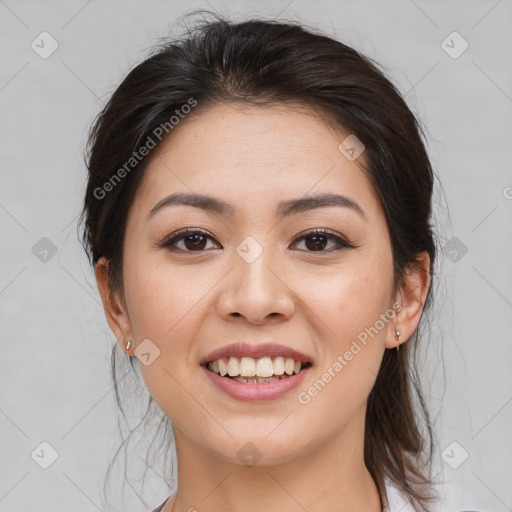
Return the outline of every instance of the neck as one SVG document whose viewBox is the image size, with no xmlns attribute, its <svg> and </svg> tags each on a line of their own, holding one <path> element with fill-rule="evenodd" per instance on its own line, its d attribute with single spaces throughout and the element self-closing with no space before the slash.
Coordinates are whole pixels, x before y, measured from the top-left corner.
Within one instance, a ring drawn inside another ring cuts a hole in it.
<svg viewBox="0 0 512 512">
<path fill-rule="evenodd" d="M 383 509 L 376 485 L 364 464 L 363 448 L 364 444 L 363 436 L 355 437 L 361 430 L 359 424 L 347 427 L 339 436 L 320 446 L 302 450 L 303 454 L 275 464 L 247 466 L 227 461 L 197 445 L 175 426 L 174 428 L 178 461 L 178 490 L 166 504 L 162 512 L 215 512 L 221 510 L 225 512 L 254 512 L 264 510 L 270 512 L 295 512 L 302 509 L 312 512 L 364 510 L 368 512 L 379 512 Z"/>
</svg>

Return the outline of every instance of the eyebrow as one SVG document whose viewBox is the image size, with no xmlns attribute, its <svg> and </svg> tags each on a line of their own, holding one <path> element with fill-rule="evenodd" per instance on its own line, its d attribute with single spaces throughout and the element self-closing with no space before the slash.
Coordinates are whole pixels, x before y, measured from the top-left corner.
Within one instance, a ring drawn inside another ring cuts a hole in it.
<svg viewBox="0 0 512 512">
<path fill-rule="evenodd" d="M 280 202 L 277 207 L 276 216 L 281 219 L 294 214 L 301 213 L 318 208 L 331 207 L 339 207 L 348 208 L 352 210 L 362 217 L 367 219 L 365 212 L 357 202 L 350 198 L 343 195 L 328 193 L 324 193 Z M 177 205 L 183 205 L 196 207 L 206 211 L 215 213 L 224 216 L 232 216 L 236 213 L 236 209 L 230 204 L 226 202 L 208 195 L 189 193 L 174 193 L 160 200 L 150 211 L 148 217 L 152 217 L 156 212 L 166 207 Z"/>
</svg>

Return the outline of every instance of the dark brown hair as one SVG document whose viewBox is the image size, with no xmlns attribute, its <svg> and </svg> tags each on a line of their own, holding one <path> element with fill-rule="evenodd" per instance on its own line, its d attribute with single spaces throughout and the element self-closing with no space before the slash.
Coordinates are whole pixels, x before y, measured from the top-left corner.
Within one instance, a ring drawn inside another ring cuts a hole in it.
<svg viewBox="0 0 512 512">
<path fill-rule="evenodd" d="M 109 274 L 113 288 L 122 290 L 122 254 L 127 215 L 149 159 L 144 158 L 127 168 L 126 163 L 166 122 L 172 137 L 169 119 L 193 99 L 200 109 L 222 102 L 259 105 L 294 102 L 333 121 L 340 128 L 355 135 L 365 146 L 363 171 L 367 174 L 379 197 L 385 213 L 392 247 L 396 290 L 402 281 L 407 269 L 416 265 L 418 252 L 428 251 L 433 269 L 436 255 L 436 245 L 430 222 L 434 174 L 422 139 L 424 132 L 400 93 L 374 62 L 343 43 L 293 22 L 253 20 L 233 23 L 214 15 L 214 19 L 199 23 L 181 39 L 166 40 L 129 73 L 98 116 L 90 132 L 86 162 L 89 174 L 82 219 L 84 223 L 83 242 L 93 265 L 103 256 L 109 260 Z M 365 434 L 365 462 L 381 493 L 385 497 L 385 478 L 391 479 L 418 511 L 427 511 L 430 497 L 433 435 L 428 411 L 421 393 L 414 355 L 419 338 L 419 327 L 410 340 L 398 350 L 386 350 L 375 384 L 368 398 Z M 117 400 L 120 406 L 115 373 L 116 342 L 113 348 L 112 368 Z M 432 279 L 422 315 L 430 308 L 434 283 Z"/>
</svg>

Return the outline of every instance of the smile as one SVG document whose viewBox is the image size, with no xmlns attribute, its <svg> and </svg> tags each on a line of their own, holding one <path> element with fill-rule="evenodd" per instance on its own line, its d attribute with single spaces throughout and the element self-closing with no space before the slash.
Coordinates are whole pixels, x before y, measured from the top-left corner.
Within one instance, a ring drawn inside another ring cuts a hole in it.
<svg viewBox="0 0 512 512">
<path fill-rule="evenodd" d="M 243 401 L 254 402 L 275 400 L 280 398 L 299 385 L 304 379 L 312 366 L 311 362 L 303 362 L 280 356 L 255 359 L 246 356 L 240 357 L 232 356 L 228 358 L 222 358 L 202 364 L 201 368 L 209 381 L 215 388 L 231 398 Z"/>
</svg>

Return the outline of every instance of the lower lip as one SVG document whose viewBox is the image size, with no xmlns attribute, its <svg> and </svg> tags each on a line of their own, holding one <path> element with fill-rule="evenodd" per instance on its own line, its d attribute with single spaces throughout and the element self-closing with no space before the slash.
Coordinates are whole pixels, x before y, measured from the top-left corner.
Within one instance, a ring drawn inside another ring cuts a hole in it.
<svg viewBox="0 0 512 512">
<path fill-rule="evenodd" d="M 201 367 L 203 371 L 211 382 L 215 387 L 229 396 L 235 399 L 249 402 L 274 400 L 279 398 L 298 386 L 304 379 L 310 368 L 303 369 L 300 373 L 282 380 L 275 381 L 267 383 L 242 383 L 235 380 L 223 377 L 208 369 L 204 366 Z"/>
</svg>

